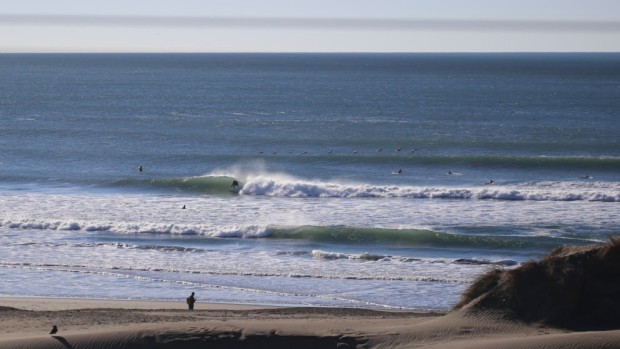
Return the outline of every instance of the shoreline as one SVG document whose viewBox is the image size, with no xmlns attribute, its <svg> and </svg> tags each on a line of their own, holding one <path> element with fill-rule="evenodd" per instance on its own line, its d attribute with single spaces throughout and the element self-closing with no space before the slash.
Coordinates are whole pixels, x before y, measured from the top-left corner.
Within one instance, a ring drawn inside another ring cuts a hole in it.
<svg viewBox="0 0 620 349">
<path fill-rule="evenodd" d="M 176 301 L 168 300 L 143 300 L 88 298 L 60 297 L 28 296 L 0 296 L 0 307 L 9 307 L 33 311 L 50 311 L 71 310 L 100 308 L 138 310 L 188 310 L 184 298 Z M 433 314 L 446 314 L 449 310 L 433 309 L 380 308 L 366 307 L 347 307 L 291 305 L 256 304 L 232 303 L 218 303 L 197 301 L 194 305 L 194 310 L 248 310 L 271 309 L 306 309 L 310 308 L 325 309 L 349 309 L 353 311 L 370 311 L 392 313 Z"/>
<path fill-rule="evenodd" d="M 508 348 L 530 347 L 561 348 L 568 344 L 573 348 L 620 347 L 620 330 L 584 332 L 569 331 L 536 324 L 527 324 L 511 320 L 499 313 L 458 311 L 447 313 L 425 313 L 406 311 L 385 311 L 366 309 L 339 308 L 249 306 L 244 305 L 199 303 L 194 311 L 189 311 L 183 302 L 131 301 L 14 297 L 0 297 L 0 345 L 3 349 L 72 348 L 98 349 L 103 348 L 189 348 L 193 347 L 236 348 L 361 348 L 410 348 L 417 347 L 440 348 L 494 348 L 500 346 Z M 59 330 L 55 337 L 49 334 L 52 325 L 57 325 Z"/>
<path fill-rule="evenodd" d="M 184 298 L 177 301 L 153 300 L 106 299 L 90 298 L 52 297 L 24 296 L 0 296 L 0 307 L 10 307 L 24 310 L 39 311 L 55 311 L 99 308 L 114 309 L 149 310 L 165 309 L 166 310 L 188 310 Z M 278 308 L 277 306 L 224 303 L 197 302 L 195 305 L 195 310 L 244 310 L 259 309 Z"/>
</svg>

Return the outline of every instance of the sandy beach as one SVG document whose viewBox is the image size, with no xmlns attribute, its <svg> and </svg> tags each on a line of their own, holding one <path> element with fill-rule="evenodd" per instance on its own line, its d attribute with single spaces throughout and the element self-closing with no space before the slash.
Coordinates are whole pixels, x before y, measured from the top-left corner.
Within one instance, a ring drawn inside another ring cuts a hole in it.
<svg viewBox="0 0 620 349">
<path fill-rule="evenodd" d="M 620 330 L 577 332 L 536 324 L 524 324 L 487 311 L 470 313 L 465 309 L 445 314 L 334 308 L 283 308 L 197 303 L 194 311 L 187 310 L 182 302 L 145 302 L 98 300 L 30 298 L 0 298 L 0 349 L 23 348 L 195 348 L 200 347 L 221 348 L 477 348 L 620 348 Z M 58 326 L 58 333 L 54 336 L 48 334 L 54 324 Z"/>
</svg>

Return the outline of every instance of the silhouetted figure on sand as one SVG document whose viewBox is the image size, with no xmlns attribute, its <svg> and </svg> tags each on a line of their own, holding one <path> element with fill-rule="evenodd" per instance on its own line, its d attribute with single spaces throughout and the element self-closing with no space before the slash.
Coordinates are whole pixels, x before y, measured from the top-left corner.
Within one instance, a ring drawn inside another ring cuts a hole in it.
<svg viewBox="0 0 620 349">
<path fill-rule="evenodd" d="M 193 291 L 189 297 L 187 297 L 186 301 L 188 305 L 189 310 L 193 310 L 194 308 L 194 304 L 196 301 L 195 294 Z"/>
<path fill-rule="evenodd" d="M 56 325 L 53 325 L 52 329 L 51 329 L 50 333 L 53 337 L 58 331 L 58 329 Z"/>
</svg>

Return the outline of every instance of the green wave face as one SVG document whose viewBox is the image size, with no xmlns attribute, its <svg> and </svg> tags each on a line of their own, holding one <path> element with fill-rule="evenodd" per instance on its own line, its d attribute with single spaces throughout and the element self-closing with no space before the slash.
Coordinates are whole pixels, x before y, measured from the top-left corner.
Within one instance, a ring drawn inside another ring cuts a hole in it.
<svg viewBox="0 0 620 349">
<path fill-rule="evenodd" d="M 274 227 L 269 229 L 268 238 L 283 239 L 304 240 L 315 242 L 346 244 L 357 244 L 361 245 L 368 244 L 402 246 L 421 246 L 467 248 L 529 248 L 552 247 L 558 245 L 559 240 L 550 237 L 514 236 L 488 236 L 444 233 L 430 230 L 404 229 L 360 228 L 331 226 L 302 226 L 289 228 Z"/>
<path fill-rule="evenodd" d="M 115 182 L 114 185 L 141 188 L 146 188 L 154 190 L 171 191 L 200 194 L 228 195 L 237 194 L 244 184 L 233 177 L 223 176 L 200 176 L 198 177 L 159 179 L 127 179 Z M 237 181 L 238 185 L 233 185 L 233 181 Z"/>
</svg>

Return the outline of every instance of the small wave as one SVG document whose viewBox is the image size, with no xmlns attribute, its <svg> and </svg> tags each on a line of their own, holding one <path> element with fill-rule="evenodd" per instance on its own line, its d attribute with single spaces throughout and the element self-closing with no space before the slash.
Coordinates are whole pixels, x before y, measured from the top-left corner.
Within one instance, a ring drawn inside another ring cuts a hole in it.
<svg viewBox="0 0 620 349">
<path fill-rule="evenodd" d="M 509 249 L 534 248 L 552 248 L 566 242 L 561 238 L 545 236 L 486 235 L 456 234 L 419 229 L 360 228 L 343 226 L 299 226 L 297 227 L 269 227 L 266 232 L 265 238 L 302 240 L 335 244 L 382 245 L 424 247 L 486 248 Z M 348 255 L 324 253 L 313 250 L 312 255 L 319 258 L 328 259 L 337 259 L 341 258 L 367 260 L 383 260 L 393 257 L 387 256 L 370 254 L 366 255 Z M 584 240 L 581 243 L 593 243 L 589 240 Z M 580 243 L 574 240 L 573 243 Z"/>
<path fill-rule="evenodd" d="M 331 252 L 318 250 L 313 250 L 311 253 L 314 258 L 321 259 L 333 260 L 338 259 L 359 260 L 366 261 L 374 261 L 387 260 L 391 257 L 380 255 L 367 253 L 357 254 L 348 254 L 335 252 Z"/>
<path fill-rule="evenodd" d="M 147 250 L 151 250 L 163 252 L 181 252 L 196 253 L 205 252 L 205 250 L 201 248 L 196 248 L 179 246 L 163 245 L 141 245 L 137 244 L 115 243 L 102 243 L 97 245 L 97 247 L 124 249 Z M 83 244 L 78 247 L 92 247 L 87 244 Z"/>
<path fill-rule="evenodd" d="M 487 260 L 471 259 L 463 258 L 461 259 L 457 259 L 452 262 L 455 264 L 480 265 L 485 265 L 508 266 L 514 266 L 518 264 L 518 262 L 513 260 L 501 260 L 495 261 Z"/>
<path fill-rule="evenodd" d="M 567 241 L 561 237 L 546 236 L 504 235 L 500 233 L 481 235 L 450 233 L 420 229 L 397 229 L 339 226 L 315 226 L 239 225 L 221 226 L 181 224 L 166 224 L 126 222 L 84 222 L 49 220 L 0 218 L 0 227 L 18 230 L 64 230 L 89 232 L 98 230 L 121 234 L 148 234 L 193 235 L 211 238 L 243 238 L 266 239 L 301 240 L 313 242 L 322 242 L 330 244 L 363 245 L 416 246 L 471 248 L 497 248 L 501 249 L 524 248 L 551 248 L 563 244 Z M 369 254 L 354 257 L 361 260 L 379 260 L 390 257 Z M 592 243 L 592 239 L 571 239 L 571 243 Z M 154 245 L 146 248 L 176 248 L 173 246 L 158 246 Z M 131 245 L 116 245 L 115 248 L 136 248 Z M 326 256 L 321 258 L 340 258 L 339 256 Z M 353 258 L 348 256 L 342 258 Z"/>
<path fill-rule="evenodd" d="M 337 260 L 341 259 L 367 261 L 371 262 L 388 261 L 395 261 L 403 263 L 421 262 L 432 263 L 451 264 L 474 265 L 490 265 L 506 267 L 518 266 L 519 262 L 512 260 L 483 260 L 472 258 L 463 258 L 454 260 L 446 259 L 428 259 L 405 257 L 399 257 L 386 255 L 368 254 L 370 253 L 358 254 L 349 254 L 345 253 L 319 250 L 314 250 L 310 253 L 315 259 L 332 260 Z"/>
<path fill-rule="evenodd" d="M 194 225 L 186 224 L 135 222 L 103 222 L 82 221 L 40 220 L 32 218 L 0 218 L 0 227 L 21 230 L 65 230 L 91 232 L 100 231 L 106 231 L 123 234 L 158 234 L 181 235 L 195 235 L 218 238 L 258 238 L 268 236 L 270 228 L 266 226 L 249 225 L 245 226 L 238 226 L 234 225 L 228 226 Z"/>
</svg>

